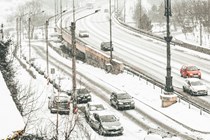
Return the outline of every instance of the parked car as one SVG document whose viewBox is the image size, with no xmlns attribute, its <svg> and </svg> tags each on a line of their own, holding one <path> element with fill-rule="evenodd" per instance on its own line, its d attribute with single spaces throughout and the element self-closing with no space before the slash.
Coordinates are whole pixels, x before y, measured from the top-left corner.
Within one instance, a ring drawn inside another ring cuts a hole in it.
<svg viewBox="0 0 210 140">
<path fill-rule="evenodd" d="M 187 78 L 188 77 L 192 77 L 201 79 L 201 73 L 200 69 L 199 69 L 194 65 L 183 65 L 180 70 L 181 77 L 183 77 Z"/>
<path fill-rule="evenodd" d="M 114 114 L 115 113 L 110 112 L 106 110 L 102 111 L 100 111 L 96 113 L 93 113 L 93 116 L 90 117 L 90 121 L 89 123 L 91 127 L 97 131 L 101 135 L 122 135 L 124 129 L 119 120 Z"/>
<path fill-rule="evenodd" d="M 111 49 L 110 44 L 110 42 L 102 42 L 100 46 L 101 48 L 101 50 L 106 51 L 113 51 L 113 46 Z"/>
<path fill-rule="evenodd" d="M 200 80 L 196 78 L 189 78 L 185 80 L 183 87 L 183 91 L 186 92 L 187 92 L 192 95 L 208 95 L 208 89 L 206 85 Z"/>
<path fill-rule="evenodd" d="M 76 88 L 76 92 L 75 90 L 77 97 L 77 101 L 78 105 L 80 103 L 85 103 L 90 102 L 92 98 L 91 97 L 91 93 L 90 95 L 91 92 L 85 87 L 81 87 L 77 89 Z M 72 96 L 72 92 L 71 90 L 71 94 Z"/>
<path fill-rule="evenodd" d="M 48 109 L 50 109 L 50 112 L 53 113 L 65 114 L 69 114 L 70 106 L 70 101 L 69 96 L 64 93 L 60 92 L 62 93 L 57 93 L 53 94 L 49 97 L 47 98 L 49 98 L 48 105 Z"/>
<path fill-rule="evenodd" d="M 79 37 L 89 37 L 89 32 L 85 30 L 80 30 L 79 33 Z"/>
<path fill-rule="evenodd" d="M 92 114 L 96 112 L 105 110 L 105 106 L 104 108 L 103 104 L 94 102 L 88 102 L 85 107 L 85 116 L 88 122 L 90 121 L 90 116 L 94 115 Z"/>
<path fill-rule="evenodd" d="M 128 93 L 121 91 L 117 92 L 112 92 L 110 97 L 110 101 L 111 105 L 115 107 L 117 109 L 124 109 L 128 108 L 133 109 L 135 108 L 135 103 L 133 99 Z"/>
<path fill-rule="evenodd" d="M 53 84 L 55 88 L 62 92 L 64 92 L 68 95 L 71 95 L 71 91 L 72 85 L 71 86 L 72 81 L 68 78 L 64 77 L 66 76 L 60 76 L 62 77 L 57 77 L 54 82 L 54 84 Z"/>
</svg>

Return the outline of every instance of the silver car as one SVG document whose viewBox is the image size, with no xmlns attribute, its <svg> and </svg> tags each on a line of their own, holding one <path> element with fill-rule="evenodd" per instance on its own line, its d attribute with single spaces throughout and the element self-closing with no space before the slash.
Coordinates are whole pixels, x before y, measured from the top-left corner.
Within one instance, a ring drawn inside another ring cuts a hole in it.
<svg viewBox="0 0 210 140">
<path fill-rule="evenodd" d="M 195 78 L 189 78 L 185 80 L 183 87 L 183 91 L 186 92 L 187 92 L 192 95 L 208 95 L 208 89 L 206 85 L 199 79 Z"/>
<path fill-rule="evenodd" d="M 96 113 L 93 113 L 93 116 L 90 117 L 90 121 L 89 123 L 93 129 L 94 129 L 101 135 L 122 135 L 124 129 L 119 120 L 113 113 L 106 110 L 102 111 L 100 111 Z"/>
<path fill-rule="evenodd" d="M 57 94 L 53 94 L 49 97 L 47 98 L 49 98 L 48 105 L 48 109 L 50 109 L 50 112 L 53 113 L 65 114 L 69 114 L 70 106 L 70 100 L 68 96 L 69 95 L 67 95 L 64 93 L 55 93 Z"/>
<path fill-rule="evenodd" d="M 97 112 L 105 110 L 105 106 L 104 108 L 103 104 L 94 102 L 88 102 L 85 107 L 85 116 L 88 122 L 90 121 L 90 117 L 93 116 L 93 113 L 97 113 Z"/>
</svg>

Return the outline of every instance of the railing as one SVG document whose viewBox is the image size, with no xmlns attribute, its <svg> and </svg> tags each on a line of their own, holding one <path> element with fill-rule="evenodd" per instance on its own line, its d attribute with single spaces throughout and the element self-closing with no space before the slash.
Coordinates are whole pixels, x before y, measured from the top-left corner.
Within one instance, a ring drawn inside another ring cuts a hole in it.
<svg viewBox="0 0 210 140">
<path fill-rule="evenodd" d="M 165 85 L 162 83 L 144 74 L 143 74 L 137 70 L 136 70 L 132 68 L 131 68 L 127 65 L 128 66 L 124 67 L 124 71 L 125 70 L 139 77 L 140 78 L 144 79 L 145 81 L 150 83 L 153 84 L 154 89 L 156 85 L 158 87 L 161 89 L 161 94 L 164 90 Z M 182 100 L 188 103 L 189 103 L 189 109 L 191 105 L 199 109 L 200 110 L 200 114 L 202 115 L 202 111 L 206 112 L 206 113 L 210 114 L 210 109 L 207 108 L 209 108 L 208 105 L 207 106 L 204 102 L 203 105 L 201 105 L 195 102 L 195 100 L 192 101 L 192 99 L 189 100 L 188 98 L 181 95 L 181 92 L 175 89 L 174 92 L 174 94 L 176 94 L 178 98 L 179 103 L 181 99 Z"/>
<path fill-rule="evenodd" d="M 137 33 L 140 33 L 141 34 L 160 41 L 162 42 L 165 42 L 164 38 L 160 36 L 154 34 L 150 32 L 138 29 L 130 26 L 121 21 L 120 19 L 116 18 L 115 18 L 116 20 L 114 21 L 116 21 L 121 25 L 126 28 Z M 209 54 L 210 56 L 210 49 L 201 47 L 196 45 L 187 43 L 177 39 L 175 39 L 171 41 L 171 44 L 174 45 L 178 45 L 182 47 L 197 51 L 202 53 Z"/>
</svg>

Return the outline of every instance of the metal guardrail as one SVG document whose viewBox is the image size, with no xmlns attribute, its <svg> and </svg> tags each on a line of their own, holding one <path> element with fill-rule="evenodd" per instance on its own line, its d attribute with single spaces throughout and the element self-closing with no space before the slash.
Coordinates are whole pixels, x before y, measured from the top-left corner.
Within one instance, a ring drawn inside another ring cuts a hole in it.
<svg viewBox="0 0 210 140">
<path fill-rule="evenodd" d="M 162 89 L 164 89 L 165 85 L 165 84 L 162 83 L 144 74 L 143 74 L 137 70 L 134 69 L 129 67 L 130 66 L 127 66 L 123 68 L 129 72 L 133 73 L 134 75 L 138 76 L 143 79 Z M 180 99 L 199 109 L 200 109 L 200 113 L 201 115 L 203 110 L 205 112 L 209 114 L 210 114 L 210 108 L 209 110 L 206 106 L 205 108 L 204 106 L 194 102 L 183 96 L 182 96 L 180 91 L 176 90 L 174 90 L 174 95 L 175 93 L 178 97 Z"/>
<path fill-rule="evenodd" d="M 192 44 L 185 42 L 182 41 L 177 39 L 173 39 L 171 42 L 172 45 L 176 45 L 186 48 L 196 51 L 203 53 L 208 54 L 210 55 L 210 48 L 207 48 L 201 47 L 197 45 Z M 158 40 L 162 42 L 166 42 L 165 41 L 164 37 L 159 36 L 147 31 L 141 30 L 130 26 L 121 21 L 120 19 L 115 17 L 116 21 L 121 25 L 126 28 L 137 33 L 139 33 L 148 37 Z"/>
</svg>

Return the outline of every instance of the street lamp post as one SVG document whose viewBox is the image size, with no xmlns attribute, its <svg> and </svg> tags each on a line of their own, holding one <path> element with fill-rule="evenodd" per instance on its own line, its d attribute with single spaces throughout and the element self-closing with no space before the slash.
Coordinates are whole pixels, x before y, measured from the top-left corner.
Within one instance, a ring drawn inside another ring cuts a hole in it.
<svg viewBox="0 0 210 140">
<path fill-rule="evenodd" d="M 82 17 L 77 19 L 76 21 L 75 19 L 75 15 L 73 15 L 73 22 L 71 22 L 71 29 L 72 41 L 71 39 L 72 43 L 72 87 L 73 103 L 73 113 L 75 113 L 76 115 L 77 111 L 77 100 L 76 85 L 76 61 L 75 63 L 76 59 L 76 41 L 75 32 L 76 26 L 76 22 L 80 20 L 96 13 L 100 11 L 101 10 L 95 10 L 95 12 Z"/>
<path fill-rule="evenodd" d="M 170 0 L 165 0 L 165 12 L 164 16 L 166 16 L 166 20 L 167 24 L 166 26 L 167 30 L 167 35 L 168 36 L 164 37 L 167 43 L 167 66 L 166 70 L 167 72 L 166 81 L 165 90 L 168 94 L 169 93 L 174 91 L 172 84 L 171 68 L 171 56 L 170 47 L 170 43 L 172 39 L 172 36 L 170 36 L 170 23 L 169 25 L 170 20 L 169 17 L 172 16 L 171 13 L 171 4 Z"/>
<path fill-rule="evenodd" d="M 61 39 L 63 39 L 62 34 L 63 30 L 62 32 L 63 29 L 62 28 L 62 14 L 63 16 L 62 7 L 62 0 L 60 0 L 60 7 L 61 19 L 60 23 L 61 35 Z"/>
<path fill-rule="evenodd" d="M 45 30 L 46 34 L 45 32 L 46 46 L 46 60 L 47 74 L 47 78 L 49 75 L 49 58 L 48 54 L 49 56 L 48 51 L 48 44 L 49 46 L 48 37 L 48 30 L 49 20 L 59 15 L 60 14 L 62 13 L 59 13 L 55 15 L 50 17 L 46 20 L 45 26 Z M 61 12 L 63 13 L 67 11 L 65 10 L 63 11 Z"/>
<path fill-rule="evenodd" d="M 20 27 L 17 27 L 18 28 L 16 29 L 20 31 L 16 34 L 20 37 L 16 38 L 19 39 L 19 44 L 18 44 L 20 48 L 19 47 L 20 51 L 20 57 L 21 59 L 22 51 L 22 18 L 28 14 L 30 13 L 28 13 L 18 16 L 17 21 L 18 22 L 18 18 L 19 20 L 19 24 L 17 23 L 18 24 L 16 25 Z"/>
<path fill-rule="evenodd" d="M 109 9 L 110 13 L 109 11 L 110 15 L 110 23 L 109 21 L 110 25 L 110 65 L 112 61 L 112 56 L 113 58 L 112 53 L 113 49 L 112 40 L 112 19 L 111 15 L 112 17 L 111 8 L 111 0 L 109 0 Z"/>
<path fill-rule="evenodd" d="M 45 11 L 41 11 L 41 12 L 33 14 L 30 16 L 29 15 L 28 22 L 28 37 L 29 43 L 28 41 L 29 45 L 29 63 L 30 65 L 31 53 L 31 31 L 30 33 L 31 27 L 31 16 L 37 15 L 44 12 Z"/>
<path fill-rule="evenodd" d="M 1 28 L 2 40 L 4 39 L 4 33 L 3 28 L 3 24 L 1 24 Z"/>
<path fill-rule="evenodd" d="M 16 47 L 20 46 L 19 45 L 19 21 L 18 23 L 19 19 L 17 16 L 16 21 L 16 37 L 17 35 L 16 40 Z M 16 52 L 15 51 L 15 53 L 16 53 Z"/>
<path fill-rule="evenodd" d="M 31 36 L 30 38 L 31 34 L 30 36 L 30 30 L 31 18 L 29 16 L 28 21 L 28 39 L 29 43 L 28 41 L 29 45 L 29 63 L 30 65 L 31 53 Z"/>
</svg>

